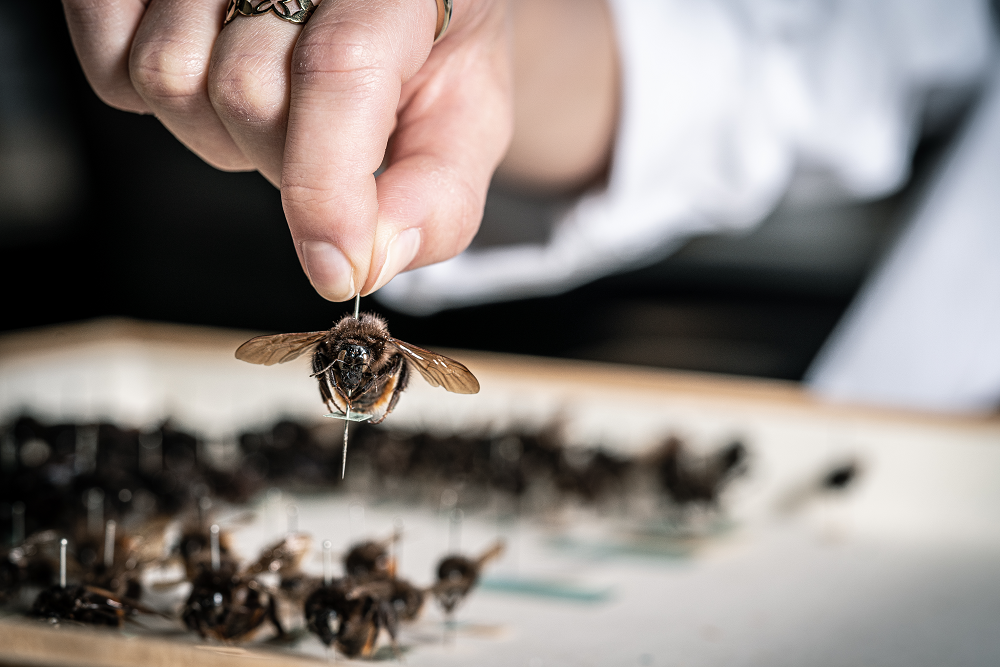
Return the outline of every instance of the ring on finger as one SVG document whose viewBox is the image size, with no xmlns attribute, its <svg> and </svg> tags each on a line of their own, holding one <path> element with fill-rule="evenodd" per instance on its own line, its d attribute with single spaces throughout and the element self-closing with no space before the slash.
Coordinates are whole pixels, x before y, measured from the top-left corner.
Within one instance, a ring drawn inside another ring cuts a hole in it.
<svg viewBox="0 0 1000 667">
<path fill-rule="evenodd" d="M 223 25 L 227 25 L 237 16 L 259 16 L 264 14 L 271 13 L 286 21 L 297 24 L 304 24 L 309 18 L 317 6 L 310 0 L 230 0 L 227 7 Z"/>
<path fill-rule="evenodd" d="M 438 42 L 444 35 L 451 21 L 453 6 L 453 0 L 436 0 L 437 8 L 437 21 L 434 36 L 434 43 Z"/>
<path fill-rule="evenodd" d="M 284 20 L 297 24 L 305 24 L 317 6 L 310 0 L 229 0 L 223 24 L 228 25 L 237 15 L 248 16 L 258 16 L 268 13 L 272 13 Z M 453 10 L 453 0 L 436 0 L 437 8 L 437 19 L 434 37 L 434 43 L 438 42 L 444 35 L 449 27 Z"/>
</svg>

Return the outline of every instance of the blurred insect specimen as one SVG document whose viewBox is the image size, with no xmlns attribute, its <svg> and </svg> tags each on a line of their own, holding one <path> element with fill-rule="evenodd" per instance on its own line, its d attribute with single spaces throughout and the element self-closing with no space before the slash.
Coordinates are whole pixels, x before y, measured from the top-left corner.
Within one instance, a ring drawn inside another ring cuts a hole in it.
<svg viewBox="0 0 1000 667">
<path fill-rule="evenodd" d="M 138 605 L 124 600 L 108 590 L 94 586 L 82 585 L 68 586 L 66 578 L 67 564 L 67 540 L 63 538 L 60 542 L 60 582 L 42 590 L 36 598 L 31 610 L 32 615 L 47 619 L 51 622 L 70 621 L 95 625 L 122 626 L 125 620 L 141 609 Z"/>
<path fill-rule="evenodd" d="M 360 584 L 372 584 L 368 591 L 380 600 L 388 600 L 396 617 L 402 621 L 415 620 L 422 608 L 425 596 L 424 590 L 397 576 L 397 563 L 390 553 L 389 548 L 398 544 L 402 536 L 398 531 L 388 538 L 380 541 L 367 541 L 356 544 L 349 550 L 344 559 L 344 567 L 346 574 Z M 380 582 L 377 586 L 372 582 Z"/>
<path fill-rule="evenodd" d="M 350 576 L 333 581 L 314 592 L 305 603 L 305 611 L 308 627 L 326 646 L 332 646 L 348 657 L 369 657 L 373 651 L 380 631 L 383 627 L 388 631 L 395 647 L 398 621 L 384 582 L 376 580 L 361 583 Z"/>
<path fill-rule="evenodd" d="M 602 450 L 590 451 L 574 448 L 562 448 L 554 475 L 556 486 L 564 492 L 574 494 L 588 502 L 594 502 L 609 495 L 611 490 L 624 491 L 627 475 L 629 471 L 629 461 Z"/>
<path fill-rule="evenodd" d="M 344 558 L 344 567 L 346 575 L 359 579 L 375 577 L 383 578 L 395 576 L 396 564 L 390 553 L 389 549 L 401 539 L 401 534 L 397 532 L 387 539 L 376 541 L 365 541 L 357 543 L 350 548 Z"/>
<path fill-rule="evenodd" d="M 450 358 L 390 337 L 385 320 L 371 313 L 358 314 L 358 303 L 356 299 L 354 316 L 345 315 L 328 331 L 280 334 L 256 337 L 241 345 L 236 351 L 236 358 L 250 363 L 268 365 L 290 361 L 308 352 L 312 353 L 313 377 L 318 378 L 321 397 L 331 412 L 330 416 L 345 420 L 344 463 L 346 467 L 347 426 L 350 421 L 369 421 L 374 424 L 380 423 L 394 408 L 407 384 L 409 368 L 416 369 L 431 386 L 440 386 L 453 393 L 477 394 L 480 387 L 477 379 L 464 365 Z"/>
<path fill-rule="evenodd" d="M 849 459 L 827 466 L 811 478 L 791 488 L 778 500 L 776 509 L 780 513 L 789 514 L 797 511 L 812 500 L 822 496 L 844 493 L 856 484 L 863 470 L 860 462 L 855 459 Z"/>
<path fill-rule="evenodd" d="M 219 529 L 216 525 L 209 526 L 201 521 L 187 524 L 174 547 L 174 552 L 183 560 L 188 579 L 193 579 L 206 569 L 217 569 L 216 564 L 228 563 L 234 570 L 238 565 L 231 546 L 231 537 L 228 531 Z"/>
<path fill-rule="evenodd" d="M 857 461 L 851 460 L 833 467 L 823 475 L 820 484 L 821 488 L 831 491 L 845 490 L 855 481 L 861 472 L 860 465 Z"/>
<path fill-rule="evenodd" d="M 257 560 L 245 569 L 245 576 L 254 576 L 266 573 L 288 573 L 297 572 L 304 557 L 309 551 L 311 544 L 311 539 L 306 533 L 290 533 L 285 538 L 263 549 Z"/>
<path fill-rule="evenodd" d="M 682 507 L 694 504 L 717 506 L 719 494 L 728 482 L 745 471 L 746 449 L 741 442 L 735 441 L 716 452 L 702 457 L 696 457 L 687 452 L 681 440 L 671 436 L 654 456 L 657 472 L 662 486 L 674 503 Z"/>
<path fill-rule="evenodd" d="M 387 594 L 395 614 L 400 621 L 408 622 L 416 620 L 422 610 L 425 598 L 425 591 L 405 580 L 398 577 L 394 577 L 388 581 L 390 588 Z"/>
<path fill-rule="evenodd" d="M 249 639 L 269 620 L 280 637 L 286 632 L 278 616 L 276 598 L 278 591 L 275 585 L 266 581 L 262 575 L 270 574 L 280 577 L 283 572 L 296 571 L 310 544 L 309 538 L 301 534 L 292 535 L 264 549 L 258 559 L 245 568 L 238 569 L 234 559 L 222 560 L 218 527 L 213 525 L 209 568 L 202 559 L 196 567 L 200 570 L 192 581 L 192 590 L 182 612 L 182 619 L 187 627 L 196 631 L 203 636 L 225 641 Z"/>
<path fill-rule="evenodd" d="M 441 560 L 437 569 L 437 580 L 431 589 L 435 597 L 447 615 L 451 616 L 455 608 L 469 593 L 478 581 L 482 568 L 489 562 L 500 556 L 503 552 L 505 547 L 503 541 L 498 541 L 476 558 L 472 559 L 459 555 L 449 555 Z"/>
<path fill-rule="evenodd" d="M 32 615 L 47 619 L 52 622 L 65 621 L 72 621 L 89 624 L 121 627 L 127 618 L 136 612 L 137 608 L 126 602 L 110 591 L 98 587 L 76 585 L 64 587 L 56 585 L 44 590 L 37 597 L 31 611 Z"/>
<path fill-rule="evenodd" d="M 386 629 L 392 640 L 393 651 L 398 655 L 397 636 L 399 623 L 415 620 L 422 608 L 425 597 L 424 590 L 396 576 L 396 562 L 389 549 L 400 542 L 401 534 L 398 529 L 391 537 L 378 541 L 364 541 L 351 546 L 344 558 L 345 577 L 333 580 L 326 570 L 324 586 L 313 593 L 306 602 L 305 607 L 308 628 L 328 646 L 332 646 L 348 657 L 371 656 L 381 629 Z M 329 542 L 323 547 L 329 550 Z"/>
<path fill-rule="evenodd" d="M 138 601 L 142 593 L 141 577 L 146 568 L 163 560 L 165 550 L 165 533 L 170 522 L 167 517 L 159 517 L 144 523 L 132 531 L 125 531 L 119 528 L 115 520 L 106 521 L 101 558 L 88 566 L 82 568 L 81 578 L 84 583 L 102 588 L 126 599 Z"/>
<path fill-rule="evenodd" d="M 0 603 L 4 603 L 16 596 L 24 586 L 40 586 L 47 587 L 51 585 L 56 574 L 57 560 L 56 548 L 59 542 L 55 531 L 49 530 L 34 534 L 6 552 L 0 559 Z"/>
</svg>

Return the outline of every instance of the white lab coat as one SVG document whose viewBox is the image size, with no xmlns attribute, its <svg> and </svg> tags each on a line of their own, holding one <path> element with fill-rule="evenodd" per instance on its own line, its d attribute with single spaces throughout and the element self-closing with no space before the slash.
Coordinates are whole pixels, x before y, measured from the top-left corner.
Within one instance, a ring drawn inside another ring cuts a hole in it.
<svg viewBox="0 0 1000 667">
<path fill-rule="evenodd" d="M 887 195 L 905 184 L 929 96 L 974 86 L 990 70 L 994 41 L 988 2 L 981 0 L 611 0 L 622 67 L 621 113 L 607 186 L 585 195 L 557 222 L 548 243 L 468 251 L 448 261 L 399 275 L 378 296 L 393 308 L 417 314 L 482 302 L 558 293 L 607 274 L 658 261 L 695 233 L 747 229 L 760 222 L 785 195 L 797 169 L 821 170 L 848 198 L 869 199 Z M 894 402 L 841 390 L 837 397 Z M 812 377 L 820 384 L 825 371 L 813 370 Z"/>
</svg>

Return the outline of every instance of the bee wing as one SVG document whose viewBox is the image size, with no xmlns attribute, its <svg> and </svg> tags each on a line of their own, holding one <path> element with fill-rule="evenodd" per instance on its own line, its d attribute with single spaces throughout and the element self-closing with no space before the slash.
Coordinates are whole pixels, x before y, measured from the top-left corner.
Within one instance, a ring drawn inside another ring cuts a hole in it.
<svg viewBox="0 0 1000 667">
<path fill-rule="evenodd" d="M 237 349 L 235 354 L 236 358 L 246 362 L 268 366 L 293 360 L 308 351 L 330 333 L 326 331 L 313 332 L 277 334 L 256 337 L 244 343 Z"/>
<path fill-rule="evenodd" d="M 453 393 L 466 394 L 475 394 L 479 392 L 481 386 L 475 376 L 462 364 L 450 358 L 390 337 L 389 341 L 423 377 L 432 386 L 440 386 Z"/>
<path fill-rule="evenodd" d="M 312 541 L 310 535 L 303 533 L 291 533 L 278 542 L 270 545 L 263 550 L 259 558 L 251 568 L 263 571 L 276 571 L 271 568 L 276 561 L 279 565 L 277 571 L 288 571 L 296 568 L 311 548 Z"/>
</svg>

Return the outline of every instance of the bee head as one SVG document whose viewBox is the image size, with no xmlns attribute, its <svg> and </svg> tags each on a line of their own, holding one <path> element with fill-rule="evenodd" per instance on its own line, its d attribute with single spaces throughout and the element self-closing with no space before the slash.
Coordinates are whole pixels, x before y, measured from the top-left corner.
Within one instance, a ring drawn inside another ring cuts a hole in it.
<svg viewBox="0 0 1000 667">
<path fill-rule="evenodd" d="M 337 358 L 339 363 L 341 379 L 347 389 L 352 390 L 361 383 L 364 371 L 368 368 L 370 357 L 368 350 L 363 346 L 355 344 L 346 344 L 340 351 Z"/>
</svg>

